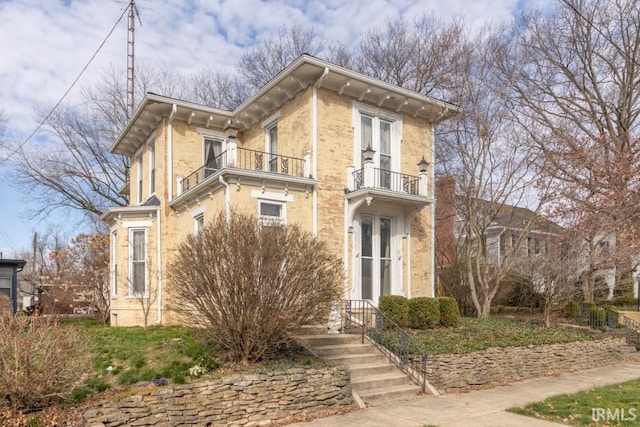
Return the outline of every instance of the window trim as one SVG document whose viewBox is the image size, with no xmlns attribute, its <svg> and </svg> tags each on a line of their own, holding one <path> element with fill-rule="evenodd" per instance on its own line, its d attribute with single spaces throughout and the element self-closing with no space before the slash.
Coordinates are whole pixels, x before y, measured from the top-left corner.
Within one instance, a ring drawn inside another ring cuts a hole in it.
<svg viewBox="0 0 640 427">
<path fill-rule="evenodd" d="M 353 111 L 354 146 L 353 159 L 357 169 L 362 168 L 361 125 L 361 117 L 364 116 L 372 118 L 372 129 L 373 135 L 379 135 L 380 120 L 389 122 L 391 126 L 390 131 L 390 141 L 391 171 L 401 172 L 401 154 L 403 119 L 401 114 L 391 112 L 380 108 L 354 101 L 353 104 Z M 380 168 L 380 154 L 379 139 L 372 138 L 375 146 L 373 148 L 376 152 L 374 156 L 374 161 L 375 167 Z"/>
<path fill-rule="evenodd" d="M 156 161 L 155 138 L 151 138 L 148 144 L 149 160 L 149 193 L 150 197 L 155 194 L 156 174 Z"/>
<path fill-rule="evenodd" d="M 133 298 L 148 297 L 148 264 L 147 260 L 148 252 L 148 234 L 146 228 L 129 228 L 129 250 L 128 293 L 127 297 Z M 144 258 L 142 262 L 144 263 L 144 293 L 137 293 L 133 292 L 133 284 L 134 248 L 134 234 L 137 232 L 142 232 L 144 241 Z"/>
<path fill-rule="evenodd" d="M 201 235 L 204 230 L 204 212 L 199 212 L 201 213 L 198 213 L 193 216 L 194 220 L 194 234 L 197 235 Z M 201 222 L 202 226 L 200 228 L 199 225 Z"/>
<path fill-rule="evenodd" d="M 287 203 L 282 201 L 269 199 L 258 199 L 258 218 L 261 225 L 265 225 L 269 226 L 274 222 L 278 222 L 278 225 L 287 225 L 287 220 L 286 209 Z M 279 217 L 264 215 L 262 215 L 262 208 L 261 210 L 263 204 L 278 206 L 280 207 L 280 215 Z"/>
<path fill-rule="evenodd" d="M 142 205 L 143 198 L 142 200 L 143 186 L 143 175 L 144 171 L 143 166 L 143 154 L 141 149 L 136 155 L 137 169 L 137 182 L 138 180 L 137 187 L 137 203 Z"/>
</svg>

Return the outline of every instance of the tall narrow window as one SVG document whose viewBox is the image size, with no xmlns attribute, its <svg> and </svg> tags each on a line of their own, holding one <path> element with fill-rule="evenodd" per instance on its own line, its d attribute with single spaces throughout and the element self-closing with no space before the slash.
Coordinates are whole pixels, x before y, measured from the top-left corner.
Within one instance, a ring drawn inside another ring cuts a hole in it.
<svg viewBox="0 0 640 427">
<path fill-rule="evenodd" d="M 391 218 L 380 218 L 380 295 L 391 295 Z"/>
<path fill-rule="evenodd" d="M 137 192 L 137 198 L 138 204 L 142 203 L 143 197 L 142 199 L 143 185 L 143 161 L 142 163 L 143 157 L 141 152 L 137 157 L 137 168 L 138 172 L 137 177 L 138 181 Z"/>
<path fill-rule="evenodd" d="M 204 214 L 202 213 L 194 217 L 194 231 L 196 235 L 201 235 L 204 229 Z"/>
<path fill-rule="evenodd" d="M 204 155 L 205 177 L 208 177 L 221 168 L 225 166 L 222 158 L 223 146 L 223 141 L 219 139 L 204 137 Z"/>
<path fill-rule="evenodd" d="M 373 299 L 373 221 L 373 217 L 369 215 L 362 215 L 361 220 L 361 299 Z"/>
<path fill-rule="evenodd" d="M 380 180 L 380 187 L 391 189 L 391 123 L 386 121 L 380 120 L 379 125 L 380 129 L 379 130 L 379 149 L 380 153 L 379 158 Z M 400 190 L 396 188 L 395 190 Z"/>
<path fill-rule="evenodd" d="M 149 170 L 150 168 L 149 177 L 149 193 L 150 195 L 155 193 L 155 169 L 156 165 L 155 156 L 155 141 L 152 141 L 149 145 Z"/>
<path fill-rule="evenodd" d="M 112 296 L 117 298 L 118 286 L 118 246 L 117 231 L 112 232 L 112 246 L 113 268 L 113 281 Z"/>
<path fill-rule="evenodd" d="M 278 138 L 277 123 L 275 123 L 267 128 L 267 140 L 268 162 L 268 170 L 272 172 L 278 172 Z"/>
<path fill-rule="evenodd" d="M 130 257 L 131 261 L 130 270 L 130 280 L 129 293 L 132 295 L 144 295 L 146 290 L 146 230 L 130 230 Z"/>
</svg>

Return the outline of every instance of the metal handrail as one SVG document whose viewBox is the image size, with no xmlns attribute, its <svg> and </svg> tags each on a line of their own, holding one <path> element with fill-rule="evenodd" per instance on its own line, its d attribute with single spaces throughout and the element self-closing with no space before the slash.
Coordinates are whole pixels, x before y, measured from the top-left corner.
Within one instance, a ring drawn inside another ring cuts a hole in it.
<svg viewBox="0 0 640 427">
<path fill-rule="evenodd" d="M 235 167 L 248 170 L 261 170 L 295 176 L 304 176 L 304 159 L 276 154 L 267 152 L 237 147 L 237 157 Z"/>
<path fill-rule="evenodd" d="M 388 358 L 421 387 L 422 391 L 426 392 L 427 376 L 427 369 L 426 365 L 428 354 L 426 346 L 410 335 L 383 313 L 368 300 L 345 300 L 345 314 L 342 325 L 342 332 L 352 334 L 361 334 L 363 344 L 366 336 L 386 354 Z M 397 338 L 398 342 L 393 338 Z"/>
</svg>

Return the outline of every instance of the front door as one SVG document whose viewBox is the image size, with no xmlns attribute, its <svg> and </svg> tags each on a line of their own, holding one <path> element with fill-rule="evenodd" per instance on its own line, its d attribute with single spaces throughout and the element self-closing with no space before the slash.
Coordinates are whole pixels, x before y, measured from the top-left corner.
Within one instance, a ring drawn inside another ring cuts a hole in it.
<svg viewBox="0 0 640 427">
<path fill-rule="evenodd" d="M 360 299 L 374 300 L 376 304 L 380 295 L 390 295 L 392 290 L 392 263 L 391 252 L 392 218 L 367 214 L 362 214 L 360 220 L 360 264 Z"/>
</svg>

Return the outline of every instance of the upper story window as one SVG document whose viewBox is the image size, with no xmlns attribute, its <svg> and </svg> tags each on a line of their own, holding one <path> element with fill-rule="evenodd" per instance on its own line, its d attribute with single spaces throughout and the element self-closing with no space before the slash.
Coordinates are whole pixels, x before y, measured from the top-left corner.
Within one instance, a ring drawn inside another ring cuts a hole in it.
<svg viewBox="0 0 640 427">
<path fill-rule="evenodd" d="M 354 146 L 354 158 L 358 168 L 362 168 L 363 162 L 362 151 L 370 147 L 375 150 L 374 159 L 375 167 L 383 171 L 400 171 L 400 143 L 402 139 L 402 119 L 401 115 L 393 113 L 368 105 L 354 102 L 354 116 L 353 120 L 356 140 Z"/>
<path fill-rule="evenodd" d="M 205 136 L 203 139 L 203 152 L 205 171 L 205 176 L 208 176 L 224 166 L 222 155 L 224 147 L 224 143 L 223 139 L 214 137 Z"/>
<path fill-rule="evenodd" d="M 141 204 L 143 200 L 142 194 L 143 192 L 143 156 L 141 152 L 140 154 L 138 154 L 136 158 L 137 164 L 137 178 L 138 182 L 137 189 L 137 200 L 138 204 Z"/>
<path fill-rule="evenodd" d="M 155 193 L 155 171 L 156 167 L 155 148 L 155 140 L 152 140 L 149 144 L 149 167 L 150 171 L 149 172 L 149 194 L 151 195 Z"/>
<path fill-rule="evenodd" d="M 265 132 L 265 152 L 267 152 L 267 161 L 266 170 L 273 172 L 278 172 L 278 120 L 280 116 L 280 112 L 279 111 L 264 120 L 261 125 Z"/>
<path fill-rule="evenodd" d="M 278 131 L 277 122 L 267 128 L 267 150 L 265 150 L 269 153 L 268 164 L 268 170 L 272 172 L 278 172 L 278 159 L 277 155 L 278 151 Z"/>
</svg>

